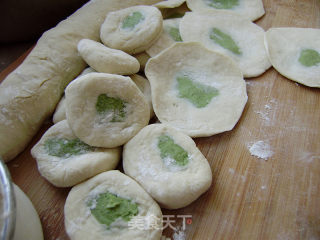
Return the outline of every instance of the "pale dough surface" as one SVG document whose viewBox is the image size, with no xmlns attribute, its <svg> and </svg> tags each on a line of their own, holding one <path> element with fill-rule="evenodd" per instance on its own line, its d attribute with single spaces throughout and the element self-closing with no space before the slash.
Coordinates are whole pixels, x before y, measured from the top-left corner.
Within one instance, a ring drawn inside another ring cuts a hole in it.
<svg viewBox="0 0 320 240">
<path fill-rule="evenodd" d="M 230 9 L 217 9 L 208 5 L 208 2 L 210 5 L 211 0 L 186 0 L 188 6 L 192 11 L 196 12 L 200 12 L 209 11 L 213 14 L 215 14 L 219 12 L 230 12 L 238 14 L 242 17 L 246 18 L 252 21 L 254 21 L 258 19 L 263 16 L 265 12 L 262 0 L 239 0 L 239 5 L 235 6 Z"/>
<path fill-rule="evenodd" d="M 199 43 L 194 43 L 177 43 L 150 60 L 147 64 L 145 72 L 147 77 L 151 84 L 152 100 L 154 110 L 156 115 L 161 122 L 168 124 L 192 137 L 210 136 L 219 133 L 233 129 L 240 117 L 247 101 L 246 85 L 240 70 L 231 59 L 218 53 L 210 51 Z M 175 79 L 179 74 L 186 74 L 192 78 L 195 82 L 218 89 L 219 95 L 213 98 L 207 106 L 202 108 L 196 108 L 191 102 L 184 98 L 179 97 L 179 93 Z"/>
<path fill-rule="evenodd" d="M 90 239 L 101 240 L 160 240 L 162 232 L 162 224 L 160 223 L 152 228 L 145 230 L 141 230 L 134 228 L 130 229 L 127 222 L 121 221 L 118 225 L 111 225 L 111 229 L 107 230 L 105 226 L 99 223 L 91 213 L 87 203 L 88 199 L 102 193 L 109 192 L 122 198 L 129 199 L 138 204 L 139 213 L 136 217 L 142 218 L 153 217 L 162 219 L 162 215 L 161 210 L 157 204 L 146 192 L 141 186 L 129 177 L 117 171 L 107 171 L 109 172 L 102 173 L 72 188 L 67 198 L 64 210 L 65 218 L 65 225 L 67 233 L 71 240 L 86 240 Z"/>
<path fill-rule="evenodd" d="M 150 110 L 148 104 L 139 88 L 134 84 L 130 78 L 118 75 L 103 73 L 89 73 L 71 82 L 66 89 L 66 113 L 69 124 L 75 135 L 84 142 L 92 146 L 110 148 L 119 146 L 125 143 L 137 133 L 141 129 L 148 124 L 150 117 Z M 112 113 L 105 115 L 98 115 L 96 108 L 97 98 L 102 94 L 107 94 L 108 97 L 115 98 L 119 98 L 126 102 L 125 117 L 123 121 L 115 122 L 111 121 L 113 117 Z"/>
<path fill-rule="evenodd" d="M 180 6 L 187 0 L 167 0 L 160 2 L 153 5 L 154 6 L 158 8 L 175 8 Z"/>
<path fill-rule="evenodd" d="M 320 87 L 320 64 L 309 67 L 302 65 L 299 61 L 300 52 L 304 49 L 312 49 L 316 51 L 320 54 L 320 29 L 304 28 L 271 28 L 266 33 L 266 46 L 268 50 L 270 60 L 274 68 L 282 75 L 294 81 L 310 87 Z"/>
<path fill-rule="evenodd" d="M 67 84 L 77 76 L 85 67 L 85 63 L 79 55 L 76 48 L 78 41 L 84 38 L 89 38 L 93 40 L 99 40 L 99 29 L 108 12 L 140 4 L 152 5 L 160 1 L 158 0 L 93 0 L 86 4 L 65 20 L 61 22 L 54 28 L 44 33 L 28 56 L 20 66 L 6 77 L 0 86 L 0 154 L 5 162 L 12 159 L 23 150 L 42 125 L 43 121 L 49 117 L 54 111 L 55 107 L 59 101 Z"/>
<path fill-rule="evenodd" d="M 179 26 L 181 18 L 174 18 L 172 19 L 167 19 L 163 21 L 163 29 L 162 33 L 157 41 L 148 49 L 145 51 L 152 57 L 153 57 L 158 54 L 165 49 L 171 46 L 176 42 L 177 42 L 170 34 L 170 29 L 174 28 L 179 30 Z"/>
<path fill-rule="evenodd" d="M 150 6 L 134 6 L 121 10 L 109 13 L 101 27 L 100 32 L 100 37 L 102 42 L 107 46 L 111 48 L 118 49 L 126 52 L 130 54 L 134 54 L 142 52 L 150 47 L 157 39 L 160 36 L 162 28 L 162 16 L 160 11 L 156 7 Z M 144 18 L 142 21 L 135 25 L 133 29 L 122 28 L 123 21 L 129 16 L 136 12 L 138 12 L 142 14 Z"/>
<path fill-rule="evenodd" d="M 266 71 L 267 69 L 271 67 L 264 44 L 264 39 L 265 33 L 262 28 L 248 20 L 240 17 L 232 13 L 224 13 L 218 12 L 214 14 L 206 13 L 187 13 L 182 19 L 180 25 L 180 31 L 183 41 L 198 41 L 208 48 L 230 57 L 238 64 L 245 77 L 255 77 L 260 75 Z M 210 37 L 211 32 L 213 28 L 218 29 L 232 38 L 239 48 L 241 52 L 241 55 L 236 54 L 229 50 L 224 48 L 212 40 Z"/>
<path fill-rule="evenodd" d="M 147 62 L 150 58 L 150 57 L 146 52 L 143 52 L 133 55 L 138 61 L 140 65 L 140 71 L 143 72 L 146 64 Z"/>
<path fill-rule="evenodd" d="M 114 49 L 109 48 L 98 42 L 88 39 L 82 39 L 77 46 L 79 53 L 89 66 L 90 66 L 98 72 L 111 73 L 111 74 L 128 75 L 133 74 L 138 72 L 140 68 L 140 65 L 137 59 L 126 53 L 120 50 Z"/>
<path fill-rule="evenodd" d="M 110 170 L 115 169 L 120 159 L 121 153 L 121 148 L 116 148 L 109 149 L 105 148 L 95 148 L 94 150 L 78 155 L 67 157 L 58 157 L 49 155 L 45 148 L 45 142 L 50 139 L 65 139 L 72 140 L 77 138 L 73 133 L 66 120 L 62 120 L 47 130 L 38 143 L 32 148 L 31 153 L 37 162 L 38 169 L 41 175 L 54 185 L 58 187 L 68 187 L 73 186 L 99 173 Z"/>
<path fill-rule="evenodd" d="M 124 146 L 123 157 L 123 167 L 125 172 L 139 183 L 163 208 L 174 209 L 185 207 L 194 201 L 210 187 L 212 179 L 212 175 L 210 167 L 206 159 L 199 150 L 192 139 L 188 136 L 170 127 L 163 124 L 152 124 L 144 128 Z M 167 165 L 160 155 L 160 151 L 158 147 L 158 138 L 163 135 L 171 137 L 175 143 L 182 147 L 188 154 L 189 163 L 184 166 L 171 165 L 169 160 Z"/>
</svg>

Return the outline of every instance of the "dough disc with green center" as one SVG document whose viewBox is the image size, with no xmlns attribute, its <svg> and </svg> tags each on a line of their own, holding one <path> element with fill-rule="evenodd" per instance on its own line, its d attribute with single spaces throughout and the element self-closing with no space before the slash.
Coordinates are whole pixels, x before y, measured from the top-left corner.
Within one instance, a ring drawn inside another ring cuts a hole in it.
<svg viewBox="0 0 320 240">
<path fill-rule="evenodd" d="M 123 157 L 123 167 L 125 172 L 139 183 L 163 208 L 174 209 L 185 207 L 194 201 L 210 187 L 212 179 L 211 169 L 206 159 L 199 150 L 192 139 L 183 133 L 163 124 L 152 124 L 144 128 L 124 146 Z"/>
<path fill-rule="evenodd" d="M 72 188 L 66 200 L 64 211 L 66 231 L 71 240 L 86 240 L 90 239 L 101 240 L 160 240 L 162 231 L 162 214 L 159 206 L 139 184 L 129 177 L 118 171 L 109 171 L 100 174 Z M 146 229 L 141 229 L 141 222 L 143 226 Z"/>
<path fill-rule="evenodd" d="M 320 29 L 304 28 L 271 28 L 266 33 L 266 46 L 268 50 L 270 60 L 274 68 L 281 74 L 289 79 L 300 83 L 310 87 L 320 87 Z"/>
<path fill-rule="evenodd" d="M 198 41 L 200 42 L 209 49 L 231 57 L 238 65 L 243 73 L 244 77 L 255 77 L 260 75 L 271 67 L 264 44 L 264 38 L 265 34 L 264 30 L 257 25 L 246 19 L 240 17 L 232 13 L 225 13 L 217 12 L 216 14 L 202 13 L 187 13 L 182 19 L 180 25 L 180 33 L 184 41 Z"/>
<path fill-rule="evenodd" d="M 218 53 L 212 52 L 199 43 L 175 43 L 173 46 L 165 50 L 155 57 L 151 58 L 147 64 L 145 71 L 147 77 L 151 83 L 152 101 L 153 107 L 156 115 L 161 122 L 168 124 L 192 137 L 210 136 L 219 133 L 230 130 L 234 127 L 241 115 L 247 100 L 246 85 L 240 70 L 231 59 Z"/>
<path fill-rule="evenodd" d="M 223 13 L 227 12 L 235 13 L 249 20 L 254 21 L 258 19 L 265 14 L 265 12 L 262 0 L 186 0 L 188 7 L 194 12 L 210 12 L 214 14 L 221 12 Z"/>
<path fill-rule="evenodd" d="M 124 51 L 130 54 L 134 54 L 142 52 L 150 47 L 157 39 L 160 35 L 162 30 L 162 16 L 160 11 L 156 7 L 150 6 L 135 6 L 109 13 L 106 18 L 100 29 L 100 37 L 102 42 L 108 47 Z"/>
<path fill-rule="evenodd" d="M 148 124 L 150 117 L 150 109 L 146 100 L 143 94 L 130 78 L 118 75 L 102 73 L 90 73 L 76 79 L 69 84 L 65 91 L 66 97 L 66 115 L 70 126 L 76 136 L 84 142 L 92 146 L 109 148 L 119 146 L 125 143 L 137 133 L 141 129 Z"/>
<path fill-rule="evenodd" d="M 167 19 L 163 21 L 163 30 L 161 35 L 157 41 L 148 49 L 145 51 L 152 57 L 160 53 L 160 52 L 174 44 L 176 42 L 182 42 L 182 39 L 179 30 L 179 25 L 181 18 L 175 18 L 171 19 Z"/>
<path fill-rule="evenodd" d="M 68 187 L 79 183 L 99 173 L 116 168 L 117 165 L 120 159 L 121 152 L 120 148 L 114 148 L 110 149 L 93 147 L 86 144 L 80 140 L 74 135 L 69 126 L 67 120 L 63 120 L 52 126 L 47 132 L 46 132 L 35 146 L 31 149 L 32 156 L 36 159 L 39 171 L 41 175 L 54 185 L 60 187 Z"/>
</svg>

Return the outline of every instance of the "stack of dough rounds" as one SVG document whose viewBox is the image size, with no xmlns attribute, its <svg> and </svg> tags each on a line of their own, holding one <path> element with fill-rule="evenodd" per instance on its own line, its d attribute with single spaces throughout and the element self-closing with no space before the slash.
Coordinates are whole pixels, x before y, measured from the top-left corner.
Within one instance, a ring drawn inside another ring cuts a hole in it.
<svg viewBox="0 0 320 240">
<path fill-rule="evenodd" d="M 124 52 L 123 51 L 109 48 L 98 42 L 88 39 L 82 39 L 78 44 L 77 48 L 78 48 L 79 53 L 89 66 L 90 66 L 94 69 L 99 72 L 123 75 L 128 75 L 133 74 L 138 72 L 140 68 L 140 65 L 137 59 Z"/>
<path fill-rule="evenodd" d="M 262 0 L 186 0 L 187 4 L 190 9 L 195 12 L 200 12 L 209 11 L 212 15 L 221 12 L 226 13 L 230 12 L 235 13 L 243 17 L 252 21 L 256 20 L 265 14 Z"/>
<path fill-rule="evenodd" d="M 166 123 L 183 132 L 190 136 L 195 137 L 209 136 L 226 131 L 230 130 L 234 127 L 241 115 L 247 100 L 246 85 L 240 70 L 231 59 L 218 53 L 213 52 L 204 47 L 199 43 L 176 43 L 174 45 L 150 60 L 147 64 L 145 72 L 151 86 L 153 108 L 157 117 L 162 123 Z"/>
<path fill-rule="evenodd" d="M 157 204 L 143 189 L 140 185 L 127 176 L 117 171 L 109 171 L 100 174 L 87 181 L 72 188 L 67 198 L 64 210 L 66 230 L 71 240 L 87 240 L 89 239 L 100 240 L 160 240 L 162 231 L 162 215 L 161 210 Z M 148 225 L 148 220 L 159 220 L 157 221 L 149 221 L 154 225 Z M 141 229 L 141 221 L 145 229 Z"/>
<path fill-rule="evenodd" d="M 154 44 L 148 49 L 145 51 L 152 57 L 153 57 L 165 49 L 171 46 L 176 42 L 182 42 L 182 40 L 179 29 L 179 25 L 181 18 L 174 18 L 172 19 L 167 19 L 163 21 L 163 30 L 161 35 L 155 44 Z"/>
<path fill-rule="evenodd" d="M 63 120 L 54 125 L 45 133 L 37 144 L 31 150 L 32 155 L 37 161 L 39 171 L 41 175 L 54 185 L 60 187 L 67 187 L 72 186 L 81 182 L 104 171 L 115 169 L 120 159 L 121 152 L 120 148 L 107 149 L 103 148 L 94 148 L 80 141 L 72 132 L 66 120 Z"/>
<path fill-rule="evenodd" d="M 166 0 L 161 2 L 160 2 L 153 5 L 154 6 L 161 9 L 162 8 L 175 8 L 180 6 L 187 0 Z"/>
<path fill-rule="evenodd" d="M 260 75 L 266 71 L 271 66 L 264 44 L 264 38 L 265 34 L 264 30 L 255 24 L 248 20 L 240 17 L 232 13 L 222 12 L 217 12 L 216 14 L 204 13 L 187 13 L 182 19 L 180 25 L 180 31 L 183 41 L 198 41 L 208 48 L 230 57 L 238 64 L 245 77 L 255 77 Z"/>
<path fill-rule="evenodd" d="M 62 120 L 66 119 L 66 115 L 65 104 L 66 106 L 65 96 L 63 96 L 59 102 L 53 115 L 53 123 L 55 124 Z M 82 76 L 88 73 L 95 72 L 94 68 L 88 67 L 84 69 L 78 77 Z"/>
<path fill-rule="evenodd" d="M 134 54 L 142 52 L 150 47 L 157 39 L 160 35 L 162 30 L 162 16 L 160 11 L 156 7 L 148 6 L 136 6 L 109 13 L 101 27 L 100 34 L 101 41 L 107 46 L 116 49 L 122 50 L 130 54 Z"/>
<path fill-rule="evenodd" d="M 210 167 L 206 159 L 198 149 L 192 139 L 188 136 L 170 127 L 163 124 L 153 124 L 146 127 L 142 130 L 124 146 L 123 157 L 123 166 L 125 173 L 135 179 L 163 208 L 174 209 L 185 207 L 194 201 L 210 187 L 212 179 L 212 175 Z"/>
<path fill-rule="evenodd" d="M 266 33 L 266 43 L 270 60 L 273 66 L 279 73 L 292 80 L 311 87 L 320 87 L 320 29 L 304 28 L 271 28 Z"/>
<path fill-rule="evenodd" d="M 66 113 L 69 124 L 75 135 L 84 142 L 92 146 L 110 148 L 122 145 L 130 139 L 141 129 L 148 124 L 150 117 L 150 110 L 147 102 L 143 94 L 130 78 L 118 75 L 103 73 L 90 73 L 76 79 L 69 84 L 65 91 L 66 99 Z"/>
</svg>

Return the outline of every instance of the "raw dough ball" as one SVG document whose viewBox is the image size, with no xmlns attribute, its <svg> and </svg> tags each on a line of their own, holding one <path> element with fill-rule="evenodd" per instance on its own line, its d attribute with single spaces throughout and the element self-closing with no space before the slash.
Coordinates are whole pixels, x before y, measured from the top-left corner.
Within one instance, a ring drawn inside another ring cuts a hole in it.
<svg viewBox="0 0 320 240">
<path fill-rule="evenodd" d="M 67 120 L 63 120 L 53 126 L 45 133 L 37 144 L 31 150 L 32 155 L 37 161 L 39 171 L 41 175 L 54 185 L 60 187 L 67 187 L 72 186 L 100 173 L 108 170 L 115 169 L 120 159 L 121 151 L 120 147 L 111 149 L 91 147 L 80 140 L 73 134 L 68 124 Z"/>
<path fill-rule="evenodd" d="M 44 240 L 43 235 L 41 223 L 38 214 L 29 198 L 27 196 L 17 185 L 13 184 L 15 197 L 16 201 L 16 218 L 14 234 L 12 240 L 20 240 L 24 239 L 29 240 Z"/>
<path fill-rule="evenodd" d="M 136 6 L 109 13 L 101 27 L 100 32 L 100 38 L 105 45 L 115 49 L 119 49 L 131 54 L 139 53 L 149 48 L 157 39 L 160 35 L 162 30 L 162 16 L 160 11 L 156 7 L 148 6 Z"/>
<path fill-rule="evenodd" d="M 166 0 L 161 2 L 160 2 L 153 5 L 154 6 L 161 9 L 162 8 L 175 8 L 180 6 L 187 0 Z"/>
<path fill-rule="evenodd" d="M 151 87 L 149 81 L 144 77 L 140 75 L 136 74 L 129 76 L 138 87 L 144 95 L 147 102 L 148 102 L 150 109 L 150 118 L 154 117 L 154 113 L 152 104 L 151 91 Z"/>
<path fill-rule="evenodd" d="M 137 73 L 140 69 L 140 65 L 137 59 L 122 51 L 114 49 L 109 48 L 98 42 L 88 39 L 83 39 L 77 44 L 78 51 L 81 56 L 86 62 L 86 63 L 94 69 L 99 72 L 109 73 L 113 74 L 126 75 Z"/>
<path fill-rule="evenodd" d="M 254 21 L 258 19 L 265 14 L 262 0 L 186 0 L 188 6 L 192 11 L 196 12 L 200 12 L 209 11 L 213 14 L 220 12 L 224 13 L 225 12 L 230 12 L 235 13 L 239 15 L 252 21 Z"/>
<path fill-rule="evenodd" d="M 65 93 L 67 102 L 66 107 L 67 119 L 71 128 L 76 136 L 83 141 L 91 146 L 111 148 L 119 146 L 125 143 L 130 139 L 141 129 L 148 124 L 150 117 L 150 110 L 147 102 L 138 87 L 134 84 L 130 78 L 118 75 L 103 73 L 89 73 L 71 82 L 66 89 Z"/>
<path fill-rule="evenodd" d="M 168 19 L 163 21 L 163 29 L 162 33 L 157 41 L 148 49 L 145 51 L 152 57 L 153 57 L 165 49 L 169 47 L 175 43 L 176 42 L 182 42 L 182 40 L 179 29 L 179 25 L 181 18 L 175 18 L 173 19 Z"/>
<path fill-rule="evenodd" d="M 240 70 L 231 59 L 218 53 L 210 51 L 199 43 L 175 43 L 174 45 L 148 61 L 145 71 L 147 77 L 151 84 L 152 100 L 154 110 L 157 117 L 162 123 L 166 123 L 181 131 L 193 137 L 209 136 L 226 131 L 230 130 L 234 127 L 241 115 L 247 100 L 246 85 Z"/>
<path fill-rule="evenodd" d="M 206 159 L 199 150 L 192 139 L 188 136 L 174 129 L 163 124 L 152 124 L 143 129 L 124 146 L 123 157 L 123 166 L 125 173 L 135 179 L 163 208 L 175 209 L 185 207 L 194 201 L 210 187 L 212 179 L 212 175 L 210 167 Z"/>
<path fill-rule="evenodd" d="M 140 65 L 140 71 L 143 72 L 146 64 L 147 62 L 150 58 L 150 57 L 146 52 L 142 52 L 142 53 L 135 54 L 134 56 L 138 61 Z"/>
<path fill-rule="evenodd" d="M 320 29 L 304 28 L 271 28 L 266 33 L 266 43 L 270 60 L 274 68 L 282 75 L 292 80 L 310 87 L 320 87 Z"/>
<path fill-rule="evenodd" d="M 264 30 L 257 25 L 246 19 L 240 17 L 232 13 L 225 13 L 217 12 L 216 14 L 202 13 L 187 13 L 182 19 L 180 25 L 180 31 L 183 41 L 198 41 L 208 48 L 230 57 L 238 64 L 245 77 L 253 77 L 258 76 L 265 72 L 272 65 L 270 64 L 264 44 L 264 38 L 265 34 Z"/>
<path fill-rule="evenodd" d="M 157 204 L 145 191 L 140 185 L 127 176 L 117 171 L 109 171 L 100 174 L 87 181 L 72 188 L 67 198 L 64 210 L 66 231 L 71 240 L 87 240 L 89 239 L 102 240 L 160 240 L 162 231 L 162 215 L 161 210 Z M 145 229 L 140 229 L 141 223 L 145 224 Z"/>
</svg>

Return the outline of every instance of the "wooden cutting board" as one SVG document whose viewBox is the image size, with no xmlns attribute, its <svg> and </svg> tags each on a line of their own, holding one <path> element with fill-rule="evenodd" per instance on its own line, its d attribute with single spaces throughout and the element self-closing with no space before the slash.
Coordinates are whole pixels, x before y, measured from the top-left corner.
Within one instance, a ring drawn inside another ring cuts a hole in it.
<svg viewBox="0 0 320 240">
<path fill-rule="evenodd" d="M 178 210 L 164 212 L 173 227 L 180 227 L 181 232 L 175 231 L 168 225 L 163 234 L 172 238 L 173 233 L 184 235 L 187 240 L 224 239 L 320 239 L 320 90 L 306 87 L 284 78 L 272 68 L 260 77 L 247 80 L 248 102 L 240 121 L 232 131 L 206 138 L 195 139 L 198 147 L 207 158 L 211 166 L 213 174 L 213 183 L 209 191 L 188 207 Z M 30 149 L 52 123 L 48 120 L 26 150 L 15 159 L 8 164 L 14 182 L 20 186 L 31 199 L 40 216 L 46 240 L 68 240 L 64 225 L 63 207 L 70 188 L 55 188 L 39 175 L 35 161 L 30 154 Z M 271 27 L 320 27 L 320 0 L 264 0 L 266 15 L 256 22 L 266 30 Z M 273 155 L 266 160 L 251 155 L 249 149 L 254 143 L 260 143 L 270 147 Z M 22 62 L 23 56 L 0 74 L 0 80 Z M 186 221 L 186 230 L 182 231 L 182 217 L 177 215 L 190 215 Z"/>
</svg>

